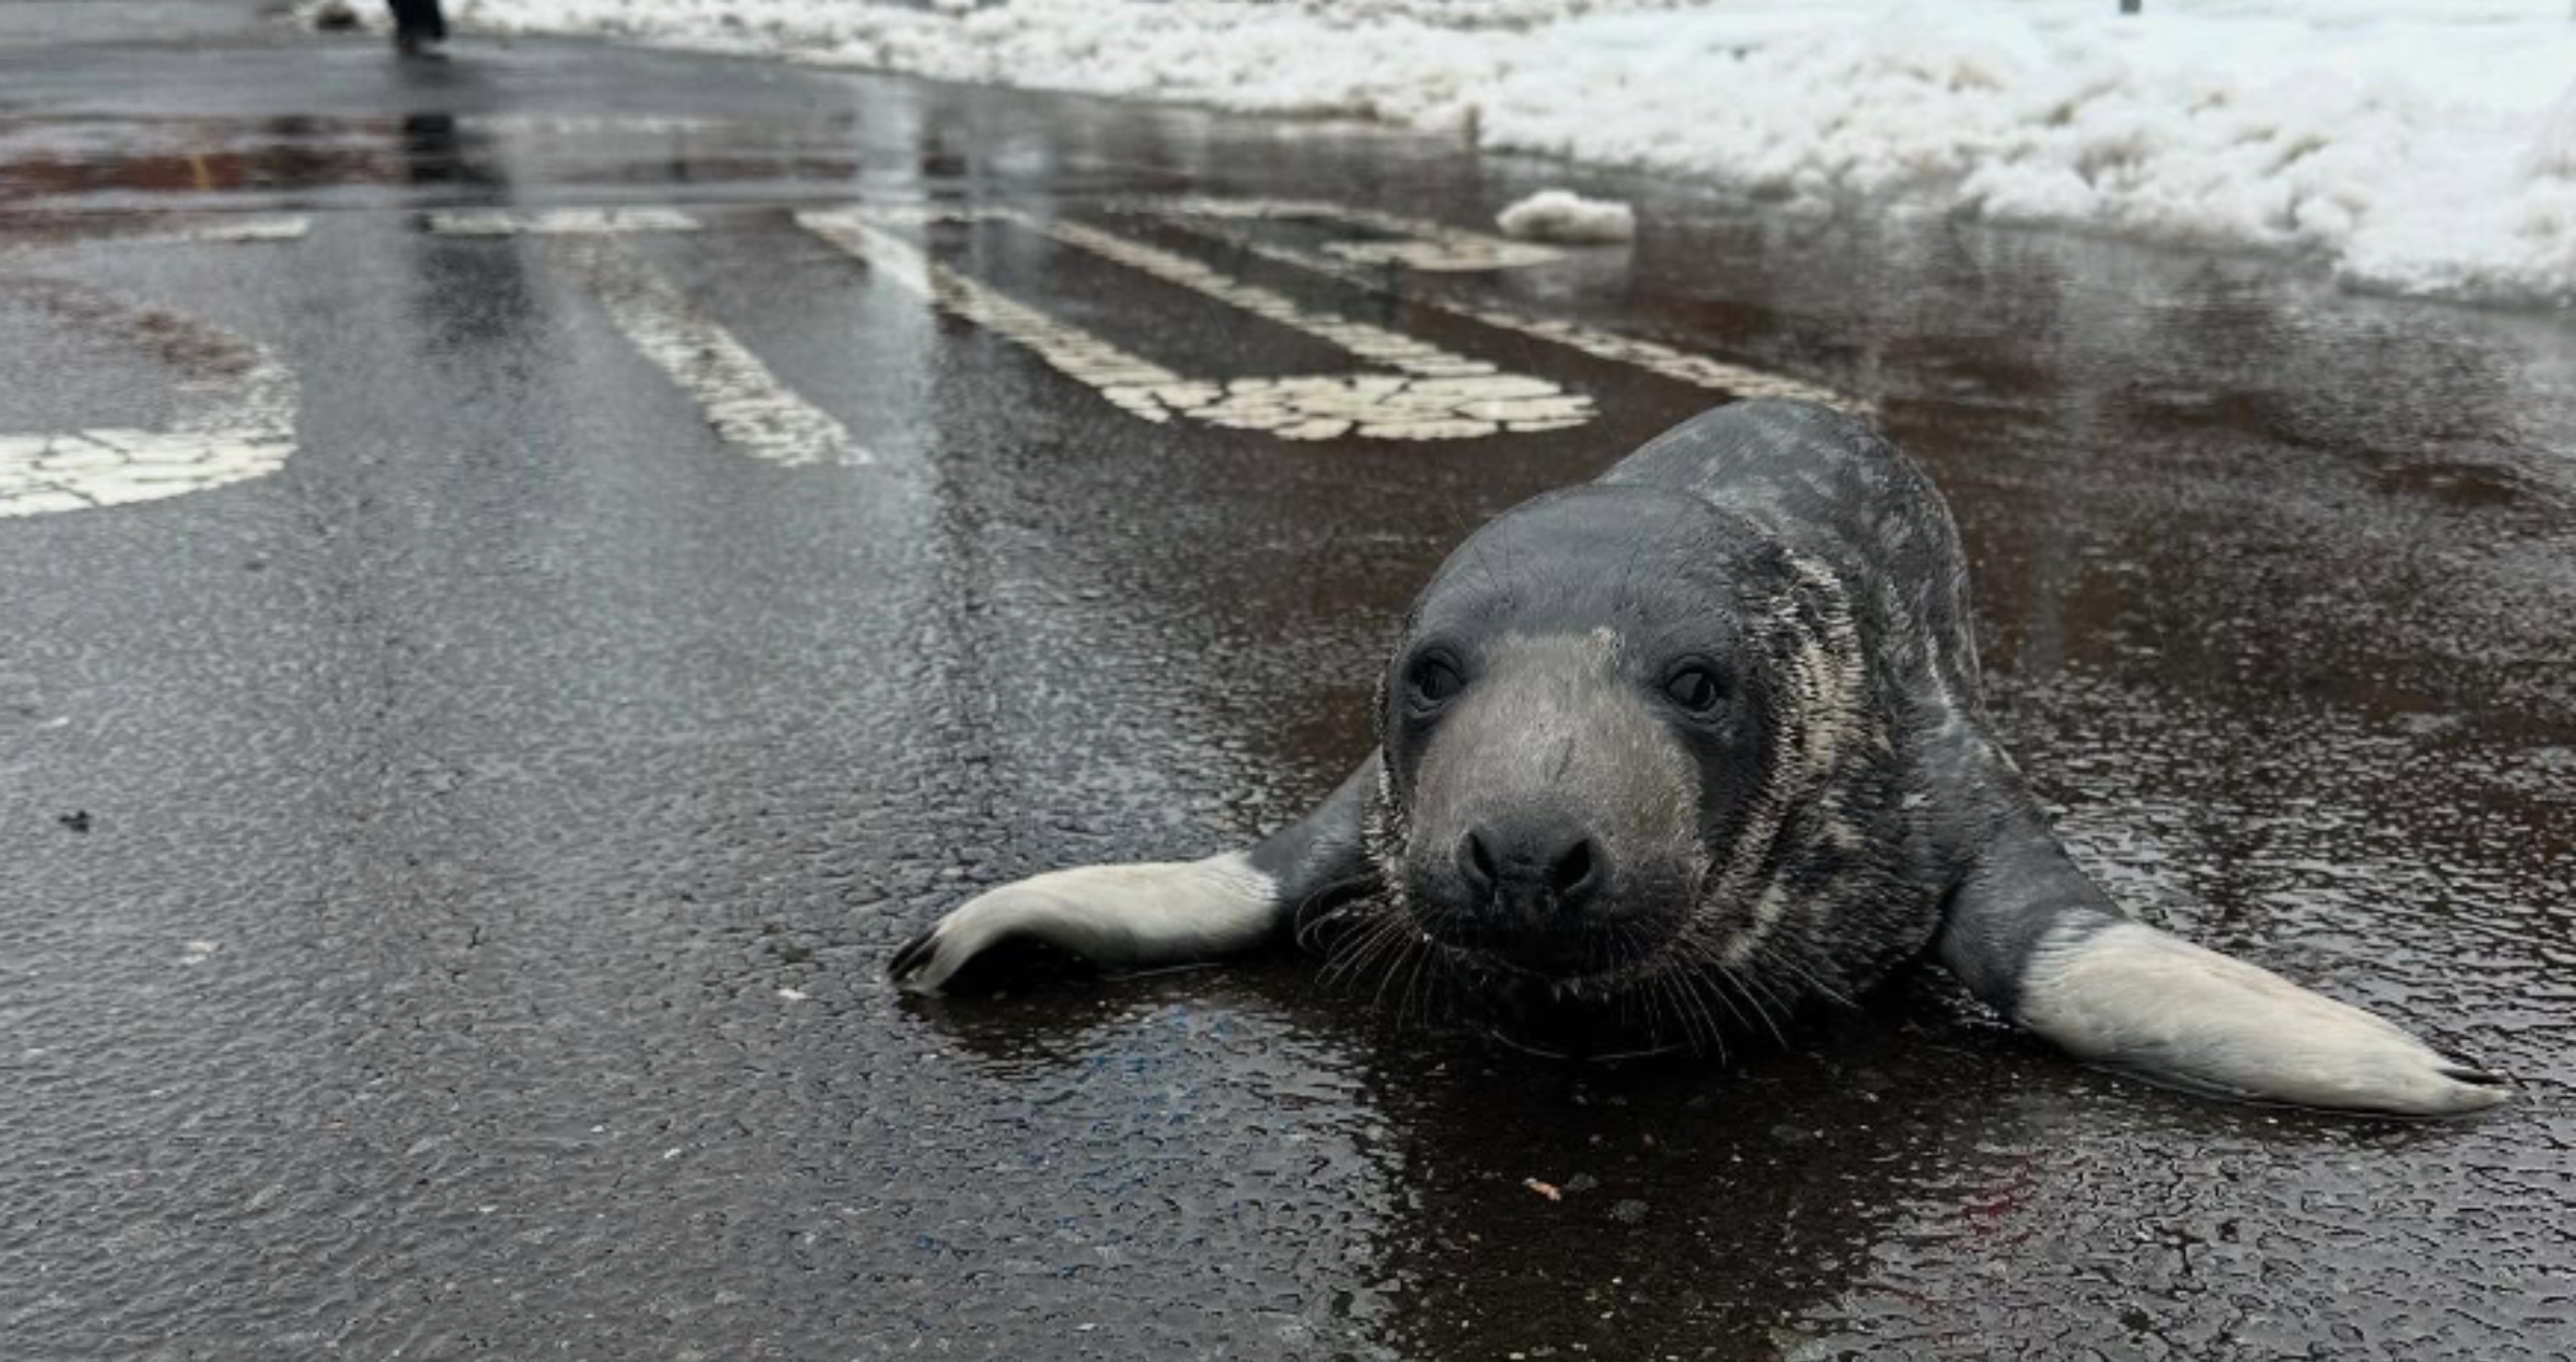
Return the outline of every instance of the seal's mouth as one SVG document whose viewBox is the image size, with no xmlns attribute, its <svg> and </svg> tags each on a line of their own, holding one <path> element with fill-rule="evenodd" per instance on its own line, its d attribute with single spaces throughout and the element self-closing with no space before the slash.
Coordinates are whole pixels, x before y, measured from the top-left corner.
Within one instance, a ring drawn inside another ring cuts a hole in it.
<svg viewBox="0 0 2576 1362">
<path fill-rule="evenodd" d="M 1684 916 L 1675 912 L 1604 918 L 1558 916 L 1552 919 L 1494 912 L 1490 906 L 1442 907 L 1400 897 L 1391 907 L 1427 945 L 1438 951 L 1470 981 L 1509 981 L 1517 985 L 1538 985 L 1555 994 L 1601 996 L 1624 990 L 1673 966 Z"/>
<path fill-rule="evenodd" d="M 1462 958 L 1460 962 L 1490 972 L 1511 974 L 1557 983 L 1610 978 L 1630 971 L 1638 962 L 1638 953 L 1607 933 L 1577 929 L 1533 932 L 1498 930 L 1484 921 L 1442 915 L 1438 921 L 1420 926 L 1426 938 Z"/>
<path fill-rule="evenodd" d="M 1657 931 L 1626 924 L 1607 927 L 1575 925 L 1540 931 L 1499 927 L 1490 915 L 1433 908 L 1398 892 L 1345 904 L 1310 925 L 1327 959 L 1326 974 L 1378 992 L 1412 987 L 1410 977 L 1436 978 L 1445 988 L 1471 993 L 1493 990 L 1600 999 L 1616 995 L 1674 967 L 1680 934 L 1678 922 Z"/>
<path fill-rule="evenodd" d="M 1677 1052 L 1726 1054 L 1731 1036 L 1770 1021 L 1779 999 L 1724 964 L 1713 946 L 1694 932 L 1689 912 L 1659 899 L 1666 912 L 1554 935 L 1502 937 L 1459 931 L 1460 918 L 1409 896 L 1400 884 L 1384 892 L 1348 901 L 1301 928 L 1301 941 L 1323 948 L 1325 982 L 1367 996 L 1396 1017 L 1464 1021 L 1507 1043 L 1534 1053 L 1618 1057 Z"/>
<path fill-rule="evenodd" d="M 1540 983 L 1557 990 L 1614 991 L 1673 967 L 1709 867 L 1704 864 L 1674 865 L 1668 862 L 1642 867 L 1626 865 L 1605 893 L 1574 900 L 1507 879 L 1484 883 L 1437 875 L 1417 876 L 1391 896 L 1390 909 L 1471 974 Z"/>
</svg>

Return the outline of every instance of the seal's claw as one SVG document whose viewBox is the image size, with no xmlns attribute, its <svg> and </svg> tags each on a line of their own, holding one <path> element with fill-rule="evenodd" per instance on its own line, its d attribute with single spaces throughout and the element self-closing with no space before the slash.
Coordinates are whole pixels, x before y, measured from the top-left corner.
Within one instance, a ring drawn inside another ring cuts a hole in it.
<svg viewBox="0 0 2576 1362">
<path fill-rule="evenodd" d="M 921 995 L 938 995 L 961 969 L 999 939 L 1010 934 L 1007 923 L 999 923 L 989 894 L 943 916 L 937 923 L 908 940 L 887 963 L 889 977 L 905 991 Z"/>
<path fill-rule="evenodd" d="M 2428 1072 L 2412 1083 L 2394 1083 L 2383 1101 L 2354 1103 L 2355 1108 L 2405 1116 L 2455 1116 L 2485 1110 L 2510 1100 L 2513 1090 L 2510 1079 L 2490 1071 L 2426 1052 Z"/>
<path fill-rule="evenodd" d="M 2447 1059 L 2438 1069 L 2440 1075 L 2457 1083 L 2476 1088 L 2495 1089 L 2496 1094 L 2491 1101 L 2501 1101 L 2511 1086 L 2510 1080 L 2504 1076 L 2468 1062 L 2455 1059 Z"/>
<path fill-rule="evenodd" d="M 898 984 L 909 984 L 913 976 L 920 972 L 929 964 L 934 953 L 938 930 L 934 927 L 922 931 L 910 938 L 896 951 L 887 964 L 887 975 Z"/>
</svg>

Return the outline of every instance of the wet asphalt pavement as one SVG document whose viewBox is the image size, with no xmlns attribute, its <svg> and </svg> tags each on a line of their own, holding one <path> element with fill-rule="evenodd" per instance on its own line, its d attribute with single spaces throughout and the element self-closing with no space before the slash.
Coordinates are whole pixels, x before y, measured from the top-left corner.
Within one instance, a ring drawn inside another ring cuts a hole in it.
<svg viewBox="0 0 2576 1362">
<path fill-rule="evenodd" d="M 561 42 L 464 41 L 443 66 L 281 30 L 239 5 L 28 4 L 0 24 L 0 1358 L 1658 1357 L 2561 1358 L 2576 1350 L 2576 642 L 2576 335 L 2565 318 L 2343 297 L 2291 267 L 1862 212 L 1820 218 L 1633 178 L 1467 154 L 1438 140 Z M 1728 1059 L 1569 1064 L 1383 1006 L 1297 960 L 919 1003 L 881 979 L 886 951 L 977 888 L 1058 864 L 1211 852 L 1294 816 L 1363 754 L 1377 654 L 1416 583 L 1470 525 L 1767 376 L 1842 393 L 1931 466 L 1964 526 L 2000 722 L 2084 862 L 2145 916 L 2364 1003 L 2511 1073 L 2522 1097 L 2486 1118 L 2419 1126 L 2221 1107 L 2086 1072 L 2000 1026 L 1936 976 Z M 1563 182 L 1637 201 L 1638 244 L 1488 270 L 1418 269 L 1365 248 L 1428 230 L 1280 203 L 1315 200 L 1475 230 L 1521 192 Z M 1450 361 L 1512 377 L 1477 410 L 1434 372 Z M 1408 374 L 1283 388 L 1229 379 Z"/>
</svg>

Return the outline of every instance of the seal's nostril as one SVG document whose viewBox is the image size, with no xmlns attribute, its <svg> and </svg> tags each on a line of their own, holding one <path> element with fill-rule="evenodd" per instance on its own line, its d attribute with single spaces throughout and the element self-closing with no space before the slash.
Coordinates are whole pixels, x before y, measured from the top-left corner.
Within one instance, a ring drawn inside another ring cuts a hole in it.
<svg viewBox="0 0 2576 1362">
<path fill-rule="evenodd" d="M 1595 883 L 1597 858 L 1591 839 L 1586 838 L 1578 840 L 1558 856 L 1549 869 L 1548 882 L 1565 904 L 1572 905 L 1588 895 Z"/>
<path fill-rule="evenodd" d="M 1473 903 L 1502 907 L 1520 905 L 1515 911 L 1552 911 L 1580 906 L 1601 890 L 1608 874 L 1601 847 L 1594 838 L 1570 832 L 1554 819 L 1518 825 L 1509 820 L 1487 824 L 1467 833 L 1457 845 L 1454 861 L 1459 883 Z"/>
<path fill-rule="evenodd" d="M 1480 898 L 1490 896 L 1495 890 L 1498 877 L 1496 864 L 1480 832 L 1470 832 L 1463 843 L 1460 854 L 1461 872 L 1473 892 Z"/>
</svg>

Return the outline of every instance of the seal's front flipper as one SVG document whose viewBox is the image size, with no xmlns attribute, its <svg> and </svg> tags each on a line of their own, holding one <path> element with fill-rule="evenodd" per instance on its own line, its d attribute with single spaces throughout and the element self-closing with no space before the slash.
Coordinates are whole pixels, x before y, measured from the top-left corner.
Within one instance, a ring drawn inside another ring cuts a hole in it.
<svg viewBox="0 0 2576 1362">
<path fill-rule="evenodd" d="M 938 992 L 967 962 L 1004 941 L 1035 940 L 1073 953 L 1105 968 L 1130 969 L 1197 963 L 1252 949 L 1277 935 L 1307 902 L 1342 888 L 1360 886 L 1372 875 L 1361 836 L 1366 803 L 1376 781 L 1377 760 L 1373 757 L 1312 814 L 1250 848 L 1194 861 L 1090 866 L 1050 872 L 995 888 L 956 908 L 898 950 L 887 967 L 897 983 L 917 992 Z"/>
<path fill-rule="evenodd" d="M 2456 1115 L 2494 1105 L 2509 1095 L 2503 1079 L 2440 1054 L 2392 1023 L 2298 986 L 2271 972 L 2129 920 L 2076 867 L 2034 811 L 1995 838 L 1951 899 L 1935 952 L 1972 991 L 2016 1022 L 2081 1058 L 2183 1089 L 2239 1099 L 2415 1116 Z"/>
<path fill-rule="evenodd" d="M 1004 941 L 1036 940 L 1109 968 L 1136 968 L 1207 960 L 1251 948 L 1271 934 L 1277 901 L 1274 881 L 1254 868 L 1246 853 L 1233 852 L 1196 861 L 1089 866 L 1050 872 L 995 888 L 965 903 L 904 945 L 889 962 L 889 975 L 914 992 L 936 992 L 971 960 Z"/>
</svg>

